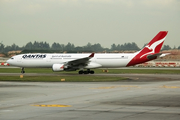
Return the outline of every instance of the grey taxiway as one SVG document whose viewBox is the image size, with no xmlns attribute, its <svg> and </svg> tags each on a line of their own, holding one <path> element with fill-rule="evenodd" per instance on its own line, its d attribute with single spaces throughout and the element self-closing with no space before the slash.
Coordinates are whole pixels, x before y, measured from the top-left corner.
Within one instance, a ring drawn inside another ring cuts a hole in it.
<svg viewBox="0 0 180 120">
<path fill-rule="evenodd" d="M 51 82 L 0 82 L 0 120 L 96 120 L 94 119 L 101 120 L 145 120 L 156 120 L 180 120 L 180 75 L 150 74 L 151 75 L 139 74 L 119 74 L 119 76 L 129 77 L 129 80 L 122 81 L 118 82 Z"/>
</svg>

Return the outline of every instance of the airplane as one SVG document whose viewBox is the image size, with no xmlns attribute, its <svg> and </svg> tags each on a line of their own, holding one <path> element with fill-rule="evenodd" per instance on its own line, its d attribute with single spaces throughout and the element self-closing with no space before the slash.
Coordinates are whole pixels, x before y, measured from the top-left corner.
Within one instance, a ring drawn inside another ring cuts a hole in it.
<svg viewBox="0 0 180 120">
<path fill-rule="evenodd" d="M 79 74 L 94 74 L 94 71 L 89 69 L 100 68 L 113 68 L 126 67 L 133 66 L 137 64 L 139 64 L 152 60 L 156 59 L 159 57 L 163 57 L 168 54 L 166 54 L 160 53 L 161 48 L 167 35 L 168 31 L 161 31 L 142 49 L 134 53 L 90 53 L 86 54 L 82 53 L 81 54 L 77 53 L 66 54 L 62 53 L 62 54 L 57 53 L 52 54 L 44 53 L 32 53 L 15 55 L 8 60 L 7 61 L 8 64 L 14 66 L 21 67 L 21 73 L 25 73 L 24 67 L 25 68 L 52 68 L 53 72 L 64 71 L 74 71 L 79 70 Z"/>
</svg>

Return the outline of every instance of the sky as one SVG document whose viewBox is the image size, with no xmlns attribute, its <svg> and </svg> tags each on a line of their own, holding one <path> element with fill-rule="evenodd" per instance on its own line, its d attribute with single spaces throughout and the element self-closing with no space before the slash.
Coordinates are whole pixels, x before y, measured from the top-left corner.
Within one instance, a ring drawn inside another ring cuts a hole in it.
<svg viewBox="0 0 180 120">
<path fill-rule="evenodd" d="M 7 46 L 8 45 L 12 45 L 14 43 L 19 46 L 23 46 L 27 43 L 36 41 L 43 42 L 47 41 L 50 45 L 55 42 L 62 44 L 68 44 L 68 42 L 72 43 L 76 46 L 84 46 L 89 43 L 93 44 L 100 43 L 104 47 L 110 48 L 112 44 L 121 44 L 135 42 L 141 49 L 144 44 L 149 42 L 160 30 L 169 31 L 166 39 L 164 43 L 165 45 L 169 45 L 172 47 L 176 47 L 180 46 L 180 0 L 0 0 L 0 42 Z"/>
</svg>

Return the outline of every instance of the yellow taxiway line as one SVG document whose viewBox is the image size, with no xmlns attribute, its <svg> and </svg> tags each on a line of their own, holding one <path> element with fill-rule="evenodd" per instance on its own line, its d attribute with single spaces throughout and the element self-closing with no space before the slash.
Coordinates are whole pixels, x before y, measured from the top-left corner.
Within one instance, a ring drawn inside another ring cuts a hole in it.
<svg viewBox="0 0 180 120">
<path fill-rule="evenodd" d="M 66 105 L 54 104 L 48 105 L 42 104 L 40 105 L 31 105 L 31 106 L 44 107 L 71 107 L 71 105 Z"/>
</svg>

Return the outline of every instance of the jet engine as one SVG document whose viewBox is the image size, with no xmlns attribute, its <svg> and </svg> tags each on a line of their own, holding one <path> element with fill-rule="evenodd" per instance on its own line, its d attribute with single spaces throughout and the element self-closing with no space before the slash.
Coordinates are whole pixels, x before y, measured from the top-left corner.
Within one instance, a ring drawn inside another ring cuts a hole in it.
<svg viewBox="0 0 180 120">
<path fill-rule="evenodd" d="M 61 71 L 65 70 L 64 69 L 64 64 L 54 64 L 53 63 L 52 70 L 56 72 Z"/>
</svg>

